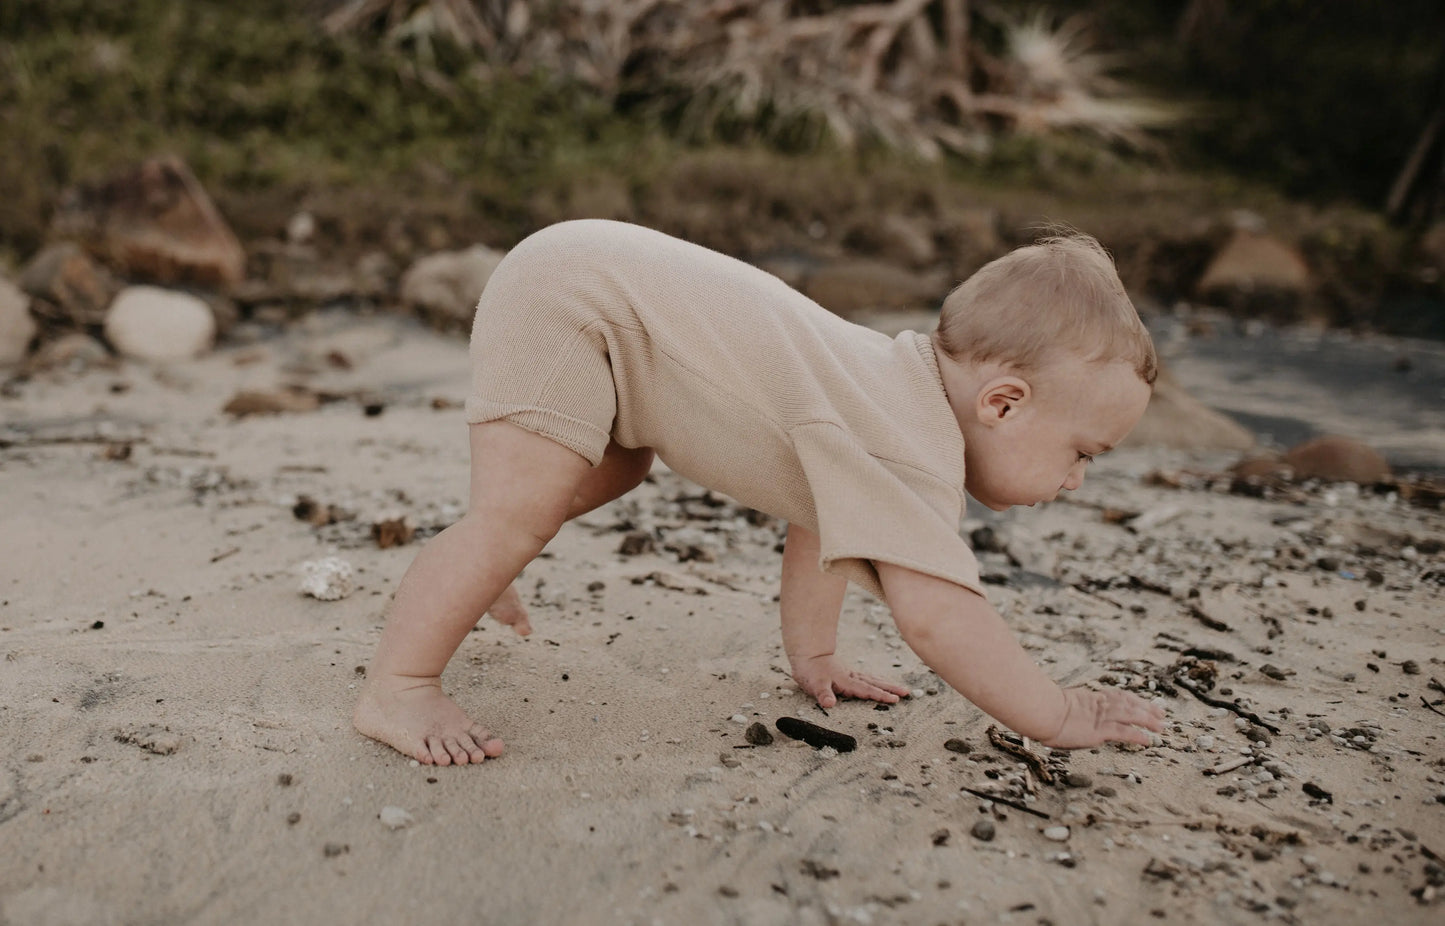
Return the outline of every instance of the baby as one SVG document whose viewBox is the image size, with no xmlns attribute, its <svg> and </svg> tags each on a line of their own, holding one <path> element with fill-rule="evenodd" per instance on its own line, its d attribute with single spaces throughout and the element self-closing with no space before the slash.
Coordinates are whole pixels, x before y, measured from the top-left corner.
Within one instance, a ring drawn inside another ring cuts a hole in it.
<svg viewBox="0 0 1445 926">
<path fill-rule="evenodd" d="M 907 331 L 893 339 L 840 319 L 760 269 L 655 231 L 616 222 L 585 220 L 552 225 L 521 242 L 498 266 L 481 296 L 471 338 L 470 499 L 467 515 L 426 543 L 401 582 L 353 717 L 356 729 L 425 764 L 474 764 L 502 754 L 504 744 L 444 694 L 439 677 L 461 642 L 485 612 L 525 636 L 532 628 L 512 581 L 568 520 L 619 497 L 643 481 L 656 454 L 678 474 L 788 522 L 781 577 L 781 633 L 795 682 L 826 708 L 840 695 L 893 703 L 908 689 L 847 668 L 835 653 L 837 623 L 849 579 L 887 602 L 904 642 L 942 679 L 1004 725 L 1052 747 L 1077 748 L 1115 741 L 1144 744 L 1163 726 L 1163 711 L 1124 690 L 1061 689 L 1032 661 L 984 596 L 973 555 L 958 533 L 966 492 L 993 510 L 1047 501 L 1082 484 L 1088 462 L 1124 439 L 1149 402 L 1157 361 L 1151 341 L 1103 249 L 1086 235 L 1051 238 L 989 263 L 948 297 L 932 337 Z"/>
</svg>

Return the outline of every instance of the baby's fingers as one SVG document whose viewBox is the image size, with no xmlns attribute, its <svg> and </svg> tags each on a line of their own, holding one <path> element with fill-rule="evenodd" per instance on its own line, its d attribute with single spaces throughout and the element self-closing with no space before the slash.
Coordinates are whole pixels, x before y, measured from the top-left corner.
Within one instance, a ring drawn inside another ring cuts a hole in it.
<svg viewBox="0 0 1445 926">
<path fill-rule="evenodd" d="M 908 690 L 887 681 L 855 673 L 850 674 L 836 682 L 834 686 L 840 693 L 851 697 L 876 701 L 889 704 L 895 703 L 903 696 L 908 694 Z"/>
<path fill-rule="evenodd" d="M 1150 734 L 1139 727 L 1121 723 L 1108 722 L 1100 725 L 1099 732 L 1108 741 L 1128 743 L 1143 746 L 1154 745 Z"/>
<path fill-rule="evenodd" d="M 1145 728 L 1157 732 L 1163 732 L 1166 714 L 1161 707 L 1130 693 L 1115 690 L 1109 692 L 1106 719 Z"/>
</svg>

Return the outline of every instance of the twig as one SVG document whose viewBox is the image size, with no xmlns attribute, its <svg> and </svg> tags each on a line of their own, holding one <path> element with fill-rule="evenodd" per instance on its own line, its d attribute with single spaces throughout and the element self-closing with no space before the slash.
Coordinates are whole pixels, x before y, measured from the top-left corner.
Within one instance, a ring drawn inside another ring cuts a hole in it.
<svg viewBox="0 0 1445 926">
<path fill-rule="evenodd" d="M 1042 782 L 1046 784 L 1053 784 L 1054 780 L 1053 772 L 1048 768 L 1044 759 L 1024 746 L 1015 743 L 1008 739 L 1002 731 L 995 725 L 991 725 L 986 732 L 987 738 L 997 748 L 1026 762 Z"/>
<path fill-rule="evenodd" d="M 1445 712 L 1443 712 L 1430 703 L 1422 694 L 1419 699 L 1426 708 L 1435 713 L 1442 716 L 1445 716 Z"/>
<path fill-rule="evenodd" d="M 210 558 L 210 563 L 216 563 L 237 553 L 240 552 L 241 547 L 233 547 L 217 554 Z"/>
<path fill-rule="evenodd" d="M 1235 702 L 1211 697 L 1197 687 L 1182 674 L 1176 674 L 1174 680 L 1178 685 L 1188 691 L 1204 703 L 1213 707 L 1223 708 L 1245 718 L 1277 735 L 1281 730 Z"/>
<path fill-rule="evenodd" d="M 1231 629 L 1229 625 L 1209 615 L 1196 605 L 1190 605 L 1188 609 L 1191 616 L 1202 623 L 1210 629 L 1223 632 L 1230 632 Z"/>
<path fill-rule="evenodd" d="M 1203 770 L 1203 774 L 1208 775 L 1216 776 L 1228 773 L 1244 766 L 1252 764 L 1257 761 L 1257 757 L 1251 756 L 1243 756 L 1224 764 Z"/>
<path fill-rule="evenodd" d="M 978 797 L 1045 819 L 1052 819 L 1049 814 L 1035 809 L 1015 800 L 965 786 L 961 786 L 960 790 Z"/>
</svg>

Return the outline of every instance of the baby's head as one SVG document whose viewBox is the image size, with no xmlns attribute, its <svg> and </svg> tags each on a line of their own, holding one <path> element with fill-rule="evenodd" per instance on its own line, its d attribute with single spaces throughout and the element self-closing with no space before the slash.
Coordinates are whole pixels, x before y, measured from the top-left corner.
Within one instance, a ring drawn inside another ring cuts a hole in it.
<svg viewBox="0 0 1445 926">
<path fill-rule="evenodd" d="M 946 297 L 934 337 L 949 399 L 965 439 L 966 487 L 977 500 L 995 510 L 1053 499 L 1060 490 L 1078 488 L 1089 460 L 1120 442 L 1143 414 L 1158 368 L 1153 342 L 1126 293 L 1109 256 L 1092 237 L 1073 233 L 1047 238 L 989 263 Z"/>
</svg>

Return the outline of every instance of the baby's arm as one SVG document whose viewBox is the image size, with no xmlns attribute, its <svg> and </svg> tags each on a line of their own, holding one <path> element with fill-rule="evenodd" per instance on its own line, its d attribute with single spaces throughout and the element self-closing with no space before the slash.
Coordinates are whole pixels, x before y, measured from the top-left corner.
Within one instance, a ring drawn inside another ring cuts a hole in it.
<svg viewBox="0 0 1445 926">
<path fill-rule="evenodd" d="M 824 573 L 819 569 L 820 540 L 818 534 L 790 523 L 784 549 L 780 606 L 784 647 L 794 680 L 824 708 L 835 706 L 838 694 L 895 704 L 908 690 L 894 683 L 844 669 L 835 656 L 837 626 L 846 588 L 846 579 Z"/>
<path fill-rule="evenodd" d="M 960 585 L 880 561 L 876 566 L 897 625 L 905 641 L 942 679 L 987 713 L 1020 734 L 1059 748 L 1082 748 L 1113 740 L 1147 745 L 1150 741 L 1145 729 L 1163 732 L 1163 710 L 1118 688 L 1097 692 L 1082 688 L 1062 689 L 1043 673 L 1023 649 L 1007 625 L 984 598 Z"/>
</svg>

